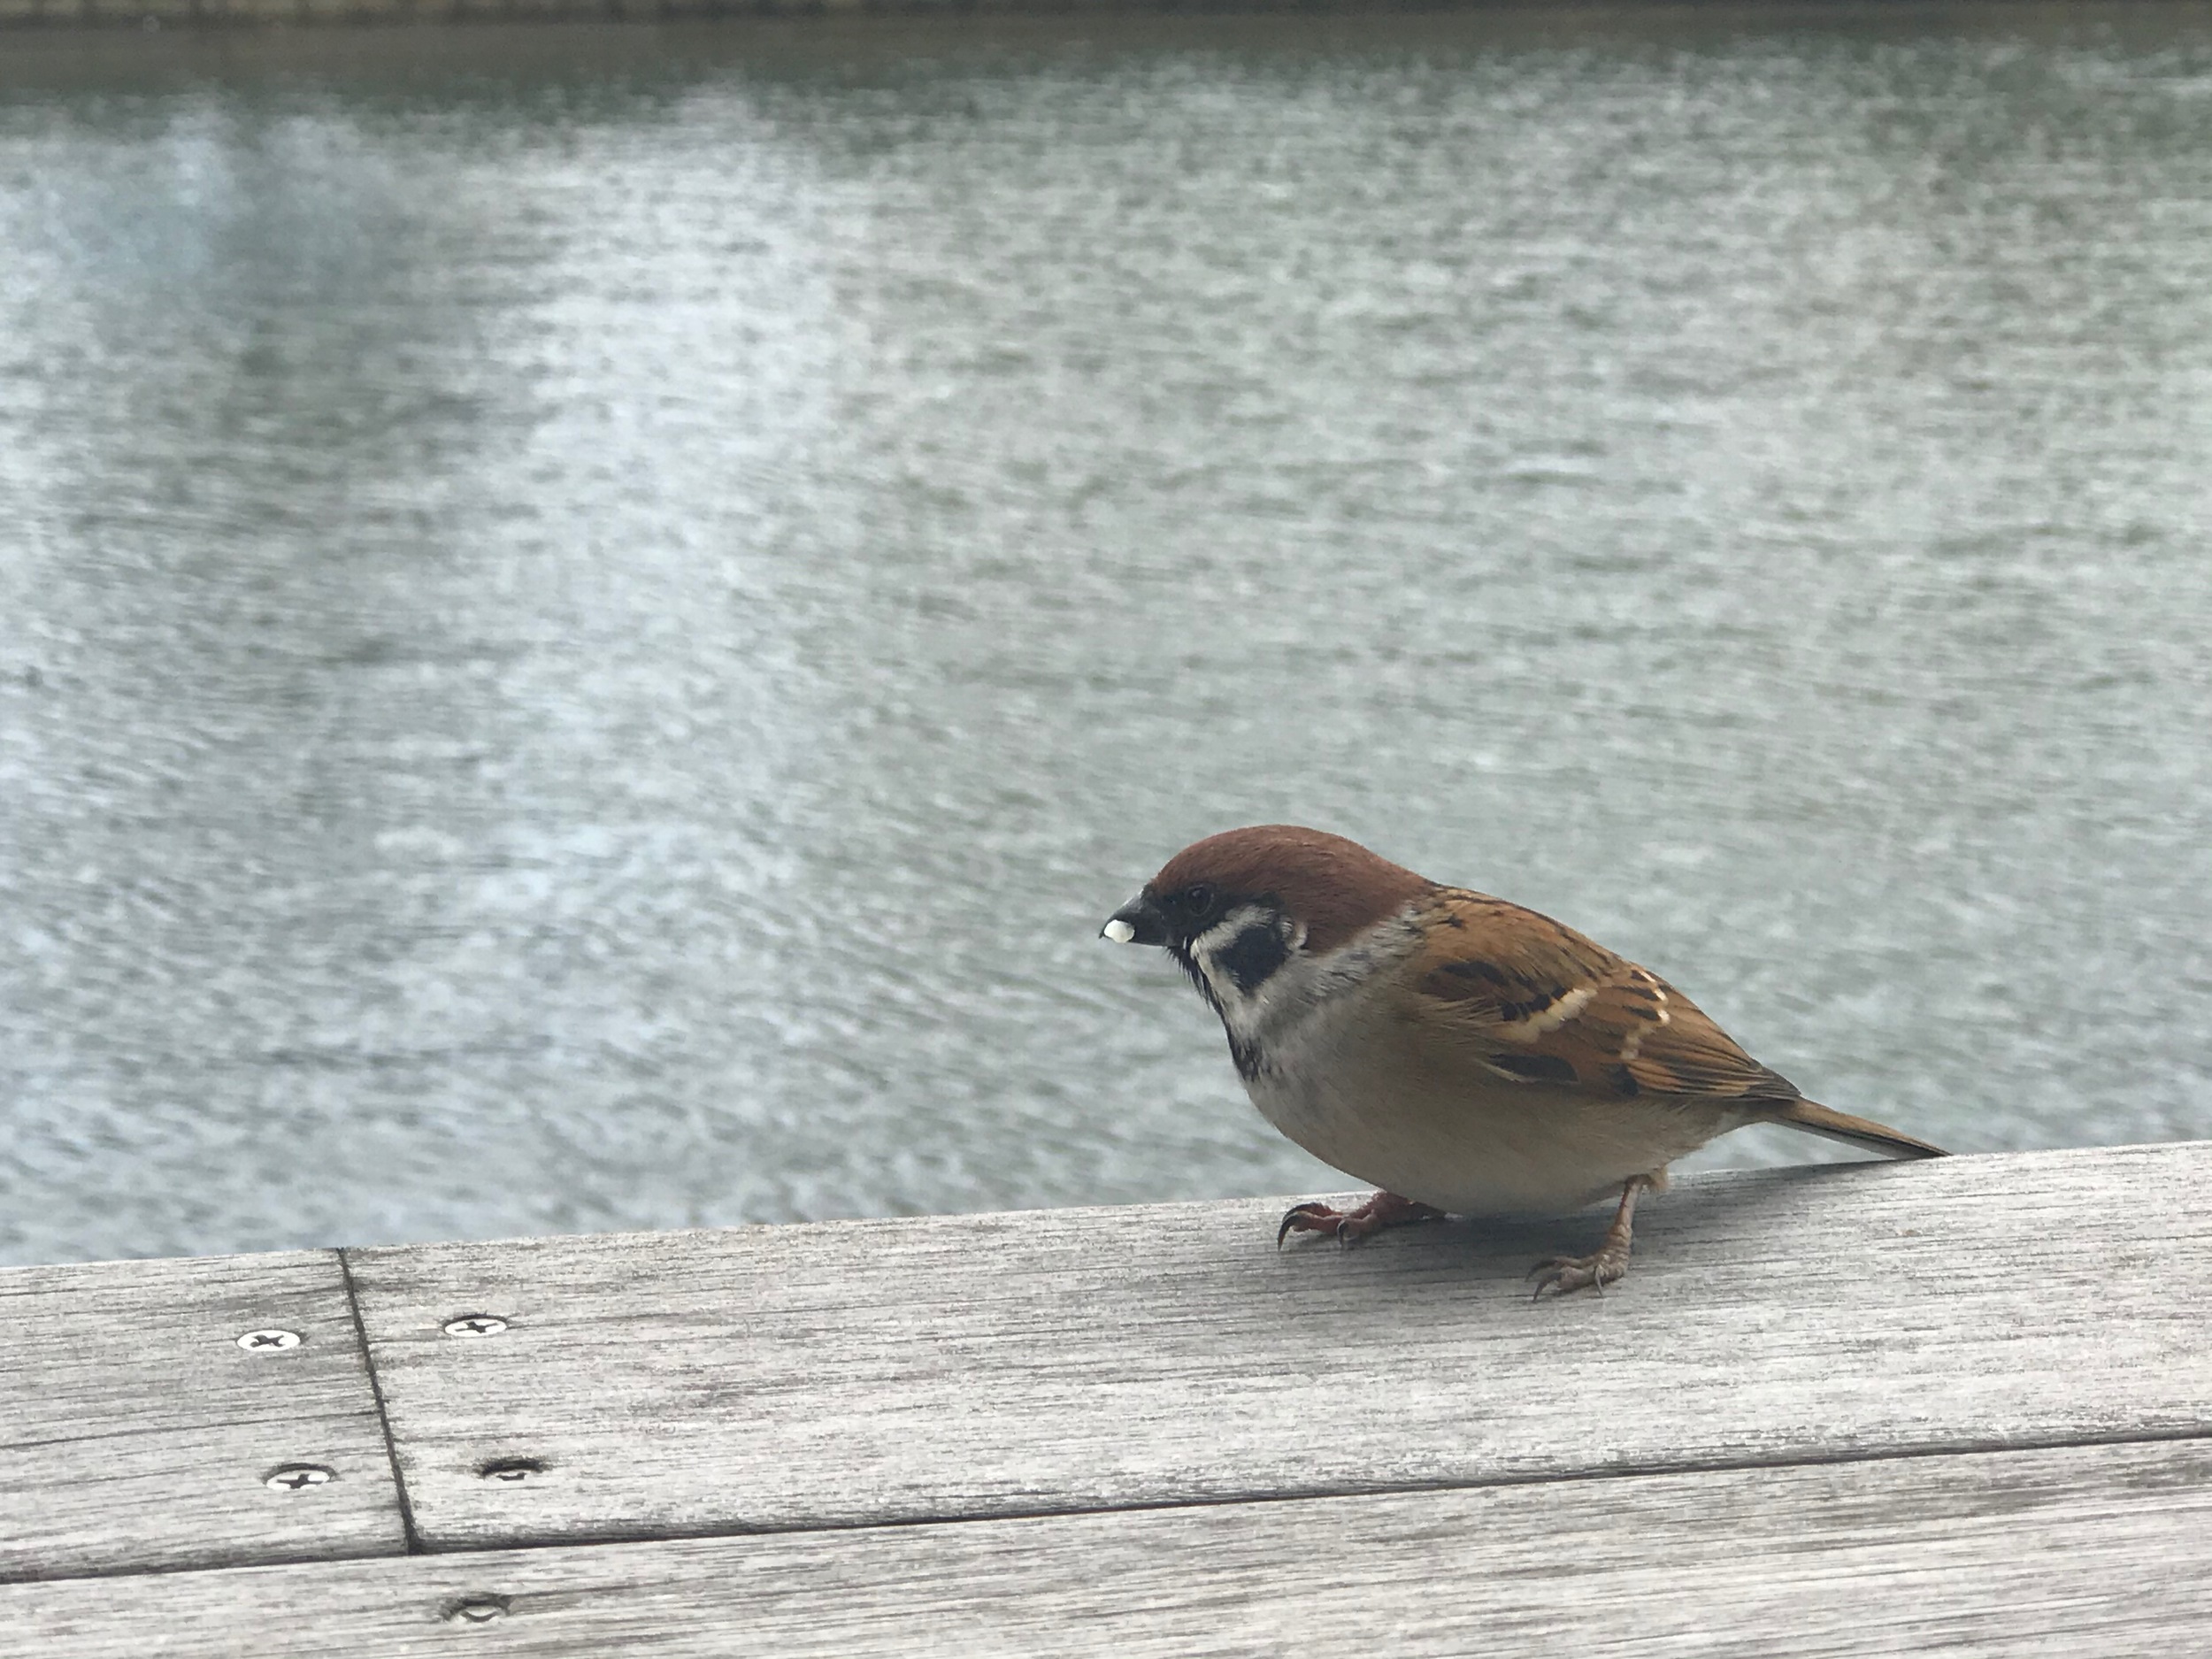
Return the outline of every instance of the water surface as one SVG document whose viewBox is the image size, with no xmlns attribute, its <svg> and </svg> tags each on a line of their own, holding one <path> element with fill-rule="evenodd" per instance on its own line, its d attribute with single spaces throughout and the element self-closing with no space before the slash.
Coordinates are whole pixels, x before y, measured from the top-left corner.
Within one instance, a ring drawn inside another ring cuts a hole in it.
<svg viewBox="0 0 2212 1659">
<path fill-rule="evenodd" d="M 2192 11 L 1872 8 L 1792 13 L 835 24 L 0 41 L 0 1259 L 19 1261 L 1276 1192 L 1339 1186 L 1249 1111 L 1205 1013 L 1161 959 L 1096 943 L 1098 920 L 1178 845 L 1228 824 L 1284 818 L 1340 829 L 1426 872 L 1536 903 L 1659 968 L 1809 1093 L 1967 1150 L 2212 1135 L 2204 1041 L 2211 960 L 2212 25 Z M 1825 1156 L 1825 1146 L 1765 1131 L 1721 1142 L 1708 1161 Z"/>
</svg>

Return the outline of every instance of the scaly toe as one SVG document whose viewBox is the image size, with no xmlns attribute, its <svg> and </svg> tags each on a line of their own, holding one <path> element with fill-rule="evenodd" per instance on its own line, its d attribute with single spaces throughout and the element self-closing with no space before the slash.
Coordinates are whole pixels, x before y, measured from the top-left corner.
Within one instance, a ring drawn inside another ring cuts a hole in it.
<svg viewBox="0 0 2212 1659">
<path fill-rule="evenodd" d="M 1585 1257 L 1551 1257 L 1537 1263 L 1529 1275 L 1538 1279 L 1532 1300 L 1540 1300 L 1548 1289 L 1562 1297 L 1589 1287 L 1602 1294 L 1605 1286 L 1625 1276 L 1626 1262 L 1609 1253 L 1602 1251 Z"/>
</svg>

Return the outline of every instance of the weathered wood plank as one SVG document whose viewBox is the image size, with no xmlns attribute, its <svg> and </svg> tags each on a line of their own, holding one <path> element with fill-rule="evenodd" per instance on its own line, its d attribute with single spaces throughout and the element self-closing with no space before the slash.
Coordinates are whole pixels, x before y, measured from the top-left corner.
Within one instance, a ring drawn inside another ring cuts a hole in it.
<svg viewBox="0 0 2212 1659">
<path fill-rule="evenodd" d="M 1359 1250 L 1274 1249 L 1271 1203 L 1055 1212 L 368 1251 L 354 1257 L 356 1279 L 421 1536 L 434 1548 L 842 1525 L 1396 1488 L 1922 1450 L 2016 1447 L 2212 1431 L 2212 1212 L 2198 1195 L 2212 1172 L 2212 1144 L 1777 1171 L 1694 1181 L 1640 1210 L 1636 1271 L 1606 1297 L 1531 1304 L 1522 1275 L 1533 1256 L 1594 1239 L 1594 1220 L 1514 1227 L 1437 1226 L 1391 1235 Z M 484 1312 L 512 1322 L 491 1337 L 442 1334 L 457 1315 Z M 542 1465 L 502 1479 L 484 1471 L 517 1458 Z"/>
<path fill-rule="evenodd" d="M 33 1268 L 0 1271 L 0 1579 L 311 1559 L 403 1550 L 405 1542 L 391 1465 L 337 1256 L 321 1253 Z M 335 1479 L 295 1490 L 268 1486 L 267 1479 L 288 1463 L 328 1470 Z M 241 1348 L 239 1337 L 253 1332 L 290 1332 L 298 1344 Z"/>
<path fill-rule="evenodd" d="M 2212 1447 L 2185 1442 L 1998 1454 L 856 1531 L 545 1549 L 0 1588 L 0 1615 L 19 1659 L 247 1659 L 311 1651 L 361 1659 L 426 1659 L 449 1654 L 678 1659 L 929 1653 L 1180 1659 L 1201 1655 L 1520 1655 L 1662 1652 L 1740 1656 L 1962 1654 L 2165 1658 L 2188 1648 L 2212 1613 Z"/>
</svg>

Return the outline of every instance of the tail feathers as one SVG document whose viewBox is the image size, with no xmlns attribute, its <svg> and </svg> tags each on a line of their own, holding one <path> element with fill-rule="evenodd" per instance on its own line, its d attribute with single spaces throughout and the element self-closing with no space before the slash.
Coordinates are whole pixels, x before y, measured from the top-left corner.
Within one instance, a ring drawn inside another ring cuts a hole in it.
<svg viewBox="0 0 2212 1659">
<path fill-rule="evenodd" d="M 1852 1116 L 1801 1098 L 1774 1110 L 1767 1119 L 1900 1159 L 1915 1159 L 1948 1156 L 1943 1149 L 1866 1118 Z"/>
</svg>

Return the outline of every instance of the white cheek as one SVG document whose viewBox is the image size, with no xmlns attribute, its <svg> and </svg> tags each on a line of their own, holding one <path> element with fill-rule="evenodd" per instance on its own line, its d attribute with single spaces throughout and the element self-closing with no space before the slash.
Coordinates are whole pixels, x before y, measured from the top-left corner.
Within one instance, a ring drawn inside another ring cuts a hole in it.
<svg viewBox="0 0 2212 1659">
<path fill-rule="evenodd" d="M 1233 944 L 1241 933 L 1250 913 L 1240 910 L 1231 913 L 1203 933 L 1192 938 L 1189 948 L 1194 957 L 1210 970 L 1217 956 Z"/>
</svg>

